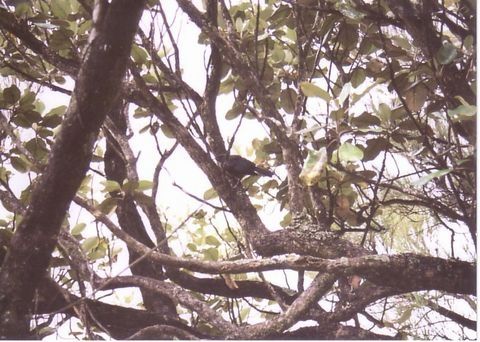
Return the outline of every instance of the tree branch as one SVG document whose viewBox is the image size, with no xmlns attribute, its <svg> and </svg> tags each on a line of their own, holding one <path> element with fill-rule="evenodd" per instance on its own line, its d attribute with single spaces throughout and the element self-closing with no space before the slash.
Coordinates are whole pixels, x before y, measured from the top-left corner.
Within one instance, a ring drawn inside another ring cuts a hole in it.
<svg viewBox="0 0 480 342">
<path fill-rule="evenodd" d="M 33 191 L 27 212 L 12 238 L 11 247 L 8 251 L 2 266 L 0 277 L 0 336 L 4 338 L 27 338 L 29 334 L 29 320 L 34 292 L 47 269 L 65 213 L 87 170 L 92 156 L 92 150 L 102 123 L 119 93 L 121 82 L 125 72 L 131 44 L 143 9 L 144 1 L 117 0 L 111 3 L 103 22 L 96 23 L 95 27 L 91 34 L 91 42 L 78 75 L 72 99 L 60 132 L 52 149 L 47 168 Z M 0 25 L 13 30 L 17 29 L 10 16 L 2 10 Z M 16 32 L 31 38 L 26 28 Z M 72 73 L 71 64 L 61 64 Z M 43 46 L 36 46 L 43 52 Z M 57 63 L 64 63 L 63 59 Z"/>
</svg>

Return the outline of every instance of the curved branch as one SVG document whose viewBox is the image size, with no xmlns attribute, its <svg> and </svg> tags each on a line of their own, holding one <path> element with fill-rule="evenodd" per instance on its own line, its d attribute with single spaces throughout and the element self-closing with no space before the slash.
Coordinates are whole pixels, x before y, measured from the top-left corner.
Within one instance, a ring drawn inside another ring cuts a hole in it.
<svg viewBox="0 0 480 342">
<path fill-rule="evenodd" d="M 200 317 L 213 326 L 219 331 L 219 335 L 223 337 L 236 336 L 239 330 L 237 327 L 223 319 L 221 315 L 204 302 L 196 298 L 188 292 L 183 290 L 182 288 L 173 284 L 139 276 L 123 276 L 104 280 L 110 285 L 107 286 L 124 285 L 133 285 L 153 291 L 169 297 L 173 301 L 186 307 L 198 313 Z M 102 281 L 96 285 L 103 287 Z"/>
<path fill-rule="evenodd" d="M 88 210 L 100 221 L 131 248 L 140 254 L 147 255 L 150 259 L 172 267 L 183 268 L 198 272 L 216 274 L 255 272 L 279 269 L 306 270 L 335 273 L 341 275 L 359 275 L 381 286 L 391 286 L 407 292 L 414 291 L 435 289 L 455 293 L 475 294 L 475 264 L 457 260 L 450 260 L 408 253 L 397 255 L 369 255 L 331 260 L 311 257 L 302 257 L 294 255 L 257 260 L 246 259 L 235 261 L 226 261 L 208 262 L 191 259 L 185 259 L 155 252 L 137 241 L 113 224 L 104 214 L 92 207 L 84 200 L 77 197 L 75 202 Z"/>
</svg>

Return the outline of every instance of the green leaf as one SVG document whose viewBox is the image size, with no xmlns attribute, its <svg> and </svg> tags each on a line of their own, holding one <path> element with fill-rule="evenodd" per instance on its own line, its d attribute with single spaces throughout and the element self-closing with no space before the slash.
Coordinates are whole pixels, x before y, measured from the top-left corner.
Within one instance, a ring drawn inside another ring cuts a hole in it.
<svg viewBox="0 0 480 342">
<path fill-rule="evenodd" d="M 12 105 L 14 104 L 20 99 L 21 93 L 17 86 L 13 85 L 9 87 L 4 89 L 3 92 L 3 99 L 8 105 Z"/>
<path fill-rule="evenodd" d="M 342 161 L 349 162 L 353 162 L 361 160 L 363 158 L 364 154 L 362 150 L 354 145 L 350 143 L 346 142 L 341 145 L 338 151 L 339 159 Z"/>
<path fill-rule="evenodd" d="M 1 180 L 6 183 L 8 182 L 8 179 L 11 173 L 7 169 L 2 166 L 0 166 L 0 180 Z"/>
<path fill-rule="evenodd" d="M 33 157 L 40 160 L 48 154 L 48 150 L 45 143 L 42 139 L 34 138 L 25 143 L 25 148 L 31 153 Z"/>
<path fill-rule="evenodd" d="M 82 243 L 81 245 L 83 250 L 88 253 L 98 246 L 100 242 L 100 239 L 96 236 L 92 237 L 90 237 L 85 239 Z"/>
<path fill-rule="evenodd" d="M 92 260 L 100 259 L 101 258 L 105 257 L 108 250 L 108 246 L 107 242 L 103 239 L 100 239 L 100 240 L 97 246 L 96 247 L 92 249 L 90 253 L 88 253 L 88 257 Z"/>
<path fill-rule="evenodd" d="M 133 192 L 139 188 L 139 182 L 135 180 L 125 180 L 122 186 L 123 191 L 126 192 L 132 193 Z"/>
<path fill-rule="evenodd" d="M 50 19 L 51 23 L 58 26 L 60 28 L 67 28 L 67 29 L 75 27 L 74 29 L 76 30 L 77 24 L 78 23 L 73 23 L 70 21 L 65 20 L 63 19 L 54 18 Z M 69 3 L 71 4 L 75 2 L 70 1 Z M 74 34 L 72 30 L 72 35 Z M 70 12 L 72 12 L 71 9 Z"/>
<path fill-rule="evenodd" d="M 338 100 L 339 107 L 344 104 L 345 100 L 349 97 L 352 92 L 352 86 L 350 82 L 349 82 L 345 84 L 344 85 L 341 90 L 340 94 L 336 97 L 337 102 Z"/>
<path fill-rule="evenodd" d="M 243 322 L 247 321 L 249 315 L 251 311 L 250 307 L 245 307 L 243 308 L 242 308 L 240 312 L 240 316 Z"/>
<path fill-rule="evenodd" d="M 345 111 L 343 108 L 339 108 L 339 109 L 331 111 L 330 116 L 334 121 L 338 123 L 342 121 L 345 117 Z"/>
<path fill-rule="evenodd" d="M 138 189 L 136 190 L 143 191 L 147 190 L 152 189 L 153 185 L 153 182 L 148 180 L 140 180 L 138 183 Z"/>
<path fill-rule="evenodd" d="M 295 90 L 291 88 L 288 88 L 281 91 L 280 100 L 281 105 L 284 110 L 288 113 L 293 113 L 295 109 L 295 105 L 297 96 L 297 94 Z"/>
<path fill-rule="evenodd" d="M 90 187 L 92 179 L 92 175 L 86 175 L 78 189 L 78 193 L 85 195 L 89 192 L 90 192 L 91 188 Z"/>
<path fill-rule="evenodd" d="M 408 307 L 401 315 L 396 321 L 397 324 L 401 324 L 405 322 L 409 319 L 410 319 L 412 313 L 413 307 Z"/>
<path fill-rule="evenodd" d="M 301 172 L 299 176 L 302 182 L 307 186 L 311 186 L 318 182 L 327 164 L 328 158 L 326 148 L 322 148 L 318 151 L 308 150 L 308 156 L 304 164 Z"/>
<path fill-rule="evenodd" d="M 123 248 L 121 246 L 117 245 L 115 245 L 112 249 L 111 247 L 110 256 L 112 259 L 116 257 L 118 255 L 123 251 Z"/>
<path fill-rule="evenodd" d="M 353 6 L 347 2 L 341 1 L 337 1 L 334 6 L 337 9 L 345 16 L 353 20 L 358 21 L 362 20 L 366 15 L 366 14 L 360 11 L 356 10 L 354 6 Z"/>
<path fill-rule="evenodd" d="M 213 247 L 205 250 L 203 252 L 204 255 L 206 260 L 213 261 L 217 261 L 219 256 L 219 253 L 217 248 Z"/>
<path fill-rule="evenodd" d="M 38 336 L 48 336 L 52 335 L 57 332 L 57 328 L 53 327 L 43 326 L 42 328 L 35 332 L 39 334 Z"/>
<path fill-rule="evenodd" d="M 235 103 L 234 104 L 230 110 L 229 109 L 225 115 L 225 119 L 230 120 L 232 120 L 236 118 L 245 111 L 245 107 L 243 104 Z"/>
<path fill-rule="evenodd" d="M 61 124 L 64 115 L 67 108 L 65 105 L 63 105 L 51 109 L 43 118 L 40 122 L 41 126 L 53 128 Z"/>
<path fill-rule="evenodd" d="M 258 187 L 254 185 L 258 180 L 259 176 L 249 176 L 242 180 L 242 184 L 245 189 L 248 189 L 249 196 L 254 196 L 259 190 L 259 188 Z"/>
<path fill-rule="evenodd" d="M 160 127 L 160 128 L 164 135 L 168 138 L 174 139 L 175 137 L 174 133 L 172 131 L 169 127 L 163 124 Z"/>
<path fill-rule="evenodd" d="M 117 205 L 118 199 L 110 197 L 108 197 L 98 205 L 98 209 L 103 213 L 106 215 L 108 215 L 115 209 Z"/>
<path fill-rule="evenodd" d="M 32 105 L 36 98 L 36 94 L 34 92 L 27 90 L 26 90 L 24 94 L 21 98 L 19 103 L 21 107 L 30 106 Z M 33 109 L 31 106 L 30 109 Z"/>
<path fill-rule="evenodd" d="M 391 111 L 390 106 L 384 103 L 381 103 L 377 111 L 382 122 L 384 123 L 389 121 L 391 117 Z"/>
<path fill-rule="evenodd" d="M 80 233 L 85 229 L 86 225 L 85 223 L 79 223 L 72 228 L 70 232 L 73 236 L 77 236 L 82 234 Z"/>
<path fill-rule="evenodd" d="M 281 46 L 277 44 L 278 45 L 275 45 L 273 50 L 270 55 L 271 62 L 276 63 L 281 63 L 285 61 L 285 53 Z"/>
<path fill-rule="evenodd" d="M 392 120 L 401 120 L 407 117 L 407 111 L 404 106 L 400 106 L 392 110 L 390 116 Z"/>
<path fill-rule="evenodd" d="M 426 100 L 429 93 L 429 90 L 422 84 L 420 84 L 406 91 L 405 96 L 405 101 L 409 110 L 415 112 L 421 110 Z"/>
<path fill-rule="evenodd" d="M 339 33 L 337 37 L 339 42 L 344 48 L 348 50 L 353 49 L 357 45 L 358 39 L 358 25 L 353 25 L 347 23 L 347 22 L 343 22 L 345 23 L 341 26 Z M 371 52 L 367 52 L 367 54 L 369 53 Z M 374 48 L 373 45 L 372 48 Z"/>
<path fill-rule="evenodd" d="M 45 117 L 38 123 L 42 126 L 45 127 L 52 128 L 56 127 L 62 123 L 62 117 L 58 115 L 52 115 Z"/>
<path fill-rule="evenodd" d="M 138 204 L 140 205 L 141 204 L 149 205 L 153 203 L 153 202 L 152 198 L 141 191 L 137 190 L 136 190 L 134 191 L 133 192 L 133 197 L 137 203 Z"/>
<path fill-rule="evenodd" d="M 361 68 L 356 68 L 353 72 L 351 77 L 351 81 L 350 81 L 353 87 L 356 88 L 364 82 L 366 78 L 366 74 L 365 69 Z"/>
<path fill-rule="evenodd" d="M 187 243 L 187 248 L 192 251 L 195 252 L 198 250 L 197 247 L 197 245 L 193 243 Z"/>
<path fill-rule="evenodd" d="M 131 55 L 136 64 L 139 65 L 145 64 L 148 58 L 148 54 L 146 50 L 139 46 L 133 43 L 131 51 Z"/>
<path fill-rule="evenodd" d="M 384 151 L 388 148 L 390 144 L 388 140 L 382 137 L 377 138 L 371 139 L 367 141 L 367 146 L 364 151 L 364 156 L 363 161 L 369 161 L 375 159 L 380 152 Z"/>
<path fill-rule="evenodd" d="M 436 54 L 436 58 L 440 64 L 445 65 L 450 63 L 454 61 L 454 60 L 457 56 L 457 50 L 454 45 L 448 42 L 445 42 L 442 47 L 438 50 Z"/>
<path fill-rule="evenodd" d="M 26 172 L 29 170 L 31 165 L 30 164 L 23 156 L 19 157 L 12 156 L 10 159 L 12 167 L 14 168 L 21 173 L 25 173 Z"/>
<path fill-rule="evenodd" d="M 73 34 L 73 32 L 69 30 L 63 29 L 61 30 L 57 30 L 53 32 L 50 36 L 50 46 L 53 50 L 58 51 L 62 54 L 62 51 L 68 51 L 71 47 L 71 43 L 70 38 Z"/>
<path fill-rule="evenodd" d="M 205 242 L 209 245 L 213 245 L 212 246 L 218 247 L 220 244 L 219 240 L 215 237 L 211 235 L 209 235 L 205 238 Z"/>
<path fill-rule="evenodd" d="M 42 116 L 37 111 L 31 110 L 24 110 L 26 111 L 18 112 L 18 115 L 22 115 L 28 122 L 32 123 L 36 123 L 42 120 Z"/>
<path fill-rule="evenodd" d="M 193 217 L 198 220 L 203 219 L 207 214 L 207 212 L 201 209 L 197 210 L 194 214 Z"/>
<path fill-rule="evenodd" d="M 51 10 L 54 16 L 58 18 L 67 18 L 68 14 L 70 14 L 71 10 L 70 0 L 51 0 L 50 3 Z"/>
<path fill-rule="evenodd" d="M 21 18 L 29 15 L 29 11 L 31 13 L 30 7 L 31 5 L 28 0 L 20 1 L 22 0 L 18 0 L 16 1 L 11 1 L 12 3 L 15 7 L 15 13 L 18 18 Z"/>
<path fill-rule="evenodd" d="M 40 138 L 46 139 L 46 141 L 48 141 L 47 138 L 52 137 L 54 134 L 52 130 L 43 127 L 39 127 L 37 133 Z"/>
<path fill-rule="evenodd" d="M 354 94 L 351 96 L 350 107 L 351 107 L 363 98 L 365 95 L 370 94 L 372 89 L 383 82 L 384 81 L 380 78 L 381 79 L 377 79 L 366 88 L 359 94 Z"/>
<path fill-rule="evenodd" d="M 380 60 L 375 58 L 375 59 L 370 60 L 367 64 L 367 69 L 369 77 L 370 76 L 375 75 L 375 76 L 379 74 L 383 69 L 385 66 L 385 64 L 381 61 Z"/>
<path fill-rule="evenodd" d="M 318 125 L 319 124 L 315 124 L 311 126 L 300 130 L 296 132 L 296 134 L 301 135 L 303 135 L 309 133 L 315 133 L 322 129 L 322 126 Z"/>
<path fill-rule="evenodd" d="M 456 118 L 459 117 L 471 117 L 476 115 L 477 110 L 475 105 L 463 104 L 454 109 L 448 110 L 448 114 L 452 117 Z"/>
<path fill-rule="evenodd" d="M 137 107 L 134 112 L 133 117 L 136 118 L 149 117 L 153 114 L 152 113 L 144 108 L 141 107 Z"/>
<path fill-rule="evenodd" d="M 280 5 L 276 11 L 274 12 L 270 18 L 268 18 L 268 22 L 272 22 L 271 23 L 272 28 L 285 26 L 284 25 L 286 20 L 290 15 L 292 11 L 292 9 L 288 6 L 284 5 Z"/>
<path fill-rule="evenodd" d="M 379 126 L 381 123 L 380 119 L 376 116 L 372 114 L 365 112 L 362 113 L 362 114 L 356 117 L 351 118 L 351 124 L 357 127 L 361 128 L 365 128 L 371 126 Z"/>
<path fill-rule="evenodd" d="M 230 93 L 233 89 L 235 85 L 235 83 L 232 77 L 228 77 L 227 79 L 220 84 L 219 93 L 219 95 L 224 94 Z"/>
<path fill-rule="evenodd" d="M 45 113 L 45 117 L 52 116 L 62 116 L 64 115 L 66 110 L 67 110 L 67 106 L 63 105 L 60 106 L 56 107 L 55 107 L 50 110 L 46 115 Z"/>
<path fill-rule="evenodd" d="M 142 76 L 142 77 L 147 84 L 158 84 L 159 82 L 159 81 L 156 75 L 151 72 L 149 72 L 149 73 Z"/>
<path fill-rule="evenodd" d="M 108 192 L 121 191 L 121 187 L 119 183 L 115 181 L 111 180 L 105 180 L 100 182 L 104 187 L 105 188 L 101 191 L 104 192 Z"/>
<path fill-rule="evenodd" d="M 446 169 L 438 170 L 424 176 L 413 182 L 411 183 L 414 185 L 419 187 L 424 185 L 435 178 L 439 178 L 451 172 L 452 170 L 453 169 L 450 168 Z"/>
<path fill-rule="evenodd" d="M 209 200 L 218 197 L 218 195 L 215 189 L 213 188 L 211 188 L 204 192 L 203 199 L 205 200 Z"/>
<path fill-rule="evenodd" d="M 326 91 L 315 85 L 309 82 L 303 82 L 299 85 L 304 95 L 308 97 L 318 97 L 328 102 L 329 100 L 330 102 L 331 98 L 330 94 Z"/>
<path fill-rule="evenodd" d="M 64 77 L 60 76 L 54 76 L 54 81 L 60 84 L 64 84 L 66 83 L 66 79 Z"/>
<path fill-rule="evenodd" d="M 397 46 L 407 51 L 411 49 L 411 44 L 408 40 L 408 39 L 403 36 L 398 35 L 394 35 L 393 37 L 392 35 L 392 43 Z"/>
</svg>

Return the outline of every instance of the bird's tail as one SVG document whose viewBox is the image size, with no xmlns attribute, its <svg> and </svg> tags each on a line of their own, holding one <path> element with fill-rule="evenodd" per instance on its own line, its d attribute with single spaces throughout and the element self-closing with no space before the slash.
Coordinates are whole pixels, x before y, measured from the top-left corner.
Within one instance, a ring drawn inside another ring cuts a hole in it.
<svg viewBox="0 0 480 342">
<path fill-rule="evenodd" d="M 260 175 L 265 176 L 271 177 L 275 174 L 269 170 L 256 166 L 255 168 L 255 172 Z"/>
</svg>

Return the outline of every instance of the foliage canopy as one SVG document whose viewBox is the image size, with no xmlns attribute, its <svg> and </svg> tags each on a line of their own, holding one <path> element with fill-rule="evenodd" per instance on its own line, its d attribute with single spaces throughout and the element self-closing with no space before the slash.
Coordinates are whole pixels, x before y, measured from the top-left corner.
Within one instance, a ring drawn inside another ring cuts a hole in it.
<svg viewBox="0 0 480 342">
<path fill-rule="evenodd" d="M 39 338 L 59 331 L 87 338 L 191 339 L 198 338 L 274 339 L 306 339 L 475 338 L 476 191 L 475 184 L 476 97 L 475 0 L 388 0 L 178 1 L 9 0 L 0 7 L 0 88 L 0 194 L 1 210 L 0 336 L 10 338 Z M 222 169 L 221 156 L 237 153 L 276 173 L 273 178 L 250 176 L 240 181 Z M 79 324 L 67 329 L 70 318 Z"/>
</svg>

